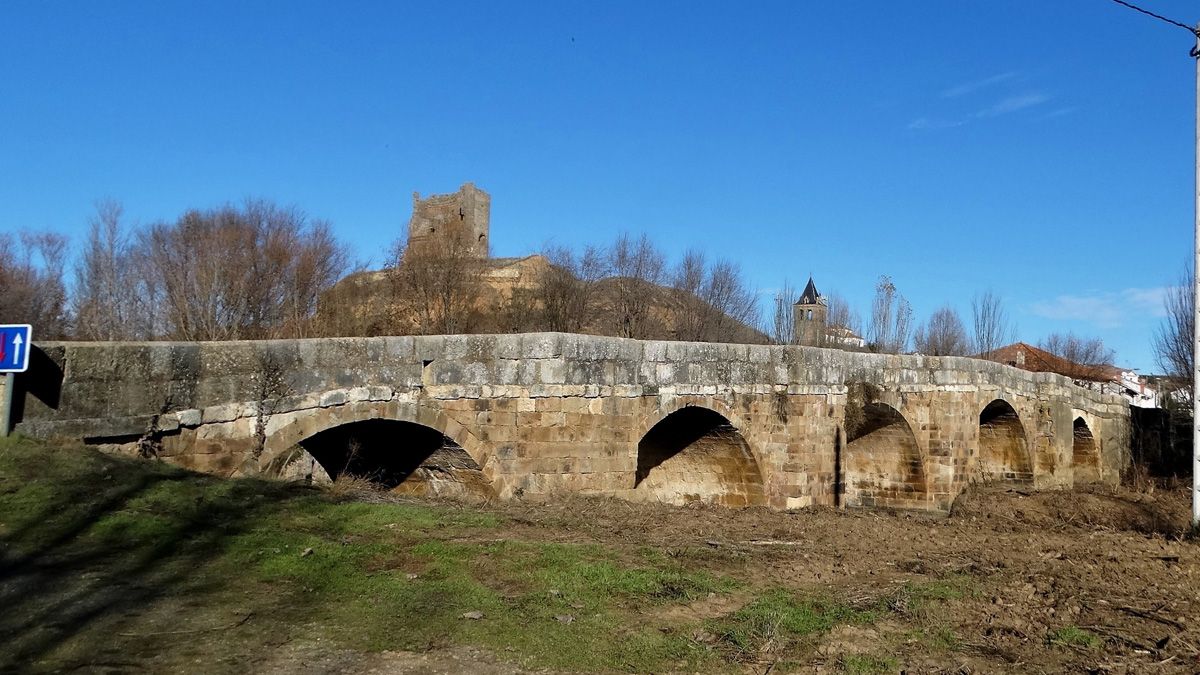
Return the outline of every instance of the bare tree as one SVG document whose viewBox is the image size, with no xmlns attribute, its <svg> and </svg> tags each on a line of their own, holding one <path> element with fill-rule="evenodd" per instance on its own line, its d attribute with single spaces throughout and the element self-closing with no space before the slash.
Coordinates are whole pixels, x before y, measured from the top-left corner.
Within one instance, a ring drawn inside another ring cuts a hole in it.
<svg viewBox="0 0 1200 675">
<path fill-rule="evenodd" d="M 546 246 L 543 252 L 550 265 L 535 295 L 529 299 L 541 303 L 541 322 L 544 329 L 563 332 L 580 332 L 594 318 L 597 283 L 608 274 L 608 260 L 603 250 L 589 244 L 579 256 L 568 248 L 560 246 Z"/>
<path fill-rule="evenodd" d="M 284 266 L 285 274 L 283 314 L 279 333 L 280 337 L 312 337 L 312 321 L 322 294 L 354 268 L 348 248 L 337 240 L 328 221 L 318 220 L 313 222 L 307 232 L 300 233 L 291 252 L 293 258 Z"/>
<path fill-rule="evenodd" d="M 151 291 L 161 298 L 166 335 L 187 340 L 214 340 L 294 336 L 303 334 L 321 293 L 331 287 L 347 269 L 348 253 L 334 240 L 327 223 L 310 223 L 302 212 L 263 201 L 247 201 L 241 209 L 229 206 L 207 211 L 190 210 L 173 223 L 155 223 L 139 235 L 136 254 L 146 260 Z"/>
<path fill-rule="evenodd" d="M 496 313 L 494 327 L 498 331 L 506 333 L 536 332 L 546 330 L 560 330 L 546 328 L 543 319 L 545 314 L 539 302 L 539 293 L 537 288 L 513 287 L 507 297 L 502 297 L 501 306 Z"/>
<path fill-rule="evenodd" d="M 1113 351 L 1105 346 L 1100 338 L 1084 338 L 1069 332 L 1064 334 L 1054 332 L 1039 343 L 1039 348 L 1059 358 L 1064 362 L 1055 365 L 1054 371 L 1078 381 L 1100 381 L 1105 379 L 1115 355 Z"/>
<path fill-rule="evenodd" d="M 1152 341 L 1158 365 L 1171 381 L 1174 388 L 1187 394 L 1190 399 L 1195 371 L 1194 355 L 1195 323 L 1195 282 L 1194 271 L 1189 266 L 1180 277 L 1178 284 L 1168 289 L 1164 299 L 1164 307 L 1166 315 L 1156 330 Z"/>
<path fill-rule="evenodd" d="M 636 240 L 626 233 L 622 233 L 608 251 L 609 263 L 614 275 L 614 306 L 613 319 L 616 334 L 621 337 L 644 338 L 649 335 L 650 313 L 658 286 L 662 280 L 665 268 L 665 258 L 644 233 Z"/>
<path fill-rule="evenodd" d="M 918 327 L 914 336 L 914 346 L 918 353 L 933 356 L 962 356 L 968 353 L 970 346 L 964 325 L 957 312 L 951 306 L 945 306 L 935 311 L 926 323 Z"/>
<path fill-rule="evenodd" d="M 999 348 L 1015 340 L 1015 331 L 1009 321 L 1001 298 L 992 291 L 988 290 L 974 296 L 971 303 L 974 334 L 973 341 L 974 350 L 980 358 L 991 359 L 994 352 Z"/>
<path fill-rule="evenodd" d="M 759 311 L 758 294 L 747 285 L 740 267 L 735 263 L 723 259 L 711 267 L 707 274 L 700 298 L 704 307 L 708 308 L 703 338 L 710 341 L 721 342 L 735 341 L 747 327 L 757 328 L 760 316 Z"/>
<path fill-rule="evenodd" d="M 87 241 L 75 268 L 75 287 L 72 304 L 76 321 L 76 337 L 94 340 L 148 339 L 154 334 L 153 318 L 143 265 L 138 264 L 133 245 L 122 223 L 123 207 L 115 201 L 102 201 L 95 204 L 96 212 L 90 220 Z"/>
<path fill-rule="evenodd" d="M 795 320 L 793 307 L 799 297 L 799 291 L 791 284 L 790 280 L 785 279 L 783 285 L 776 293 L 773 299 L 772 328 L 772 338 L 778 344 L 787 345 L 794 344 L 796 339 L 795 330 Z"/>
<path fill-rule="evenodd" d="M 890 278 L 885 275 L 880 277 L 877 283 L 875 296 L 873 300 L 871 320 L 867 337 L 868 345 L 873 351 L 885 353 L 900 353 L 907 347 L 911 331 L 912 313 L 911 305 L 898 291 Z"/>
<path fill-rule="evenodd" d="M 830 292 L 825 297 L 827 304 L 827 327 L 832 328 L 841 328 L 857 335 L 862 335 L 863 329 L 861 315 L 851 307 L 846 299 L 837 292 Z"/>
<path fill-rule="evenodd" d="M 442 247 L 405 251 L 403 245 L 397 244 L 395 248 L 395 265 L 391 268 L 394 296 L 393 306 L 404 315 L 414 331 L 423 334 L 450 334 L 470 332 L 476 294 L 483 270 L 482 262 L 470 249 L 451 239 Z"/>
<path fill-rule="evenodd" d="M 736 340 L 747 327 L 756 325 L 759 317 L 757 294 L 749 288 L 739 267 L 732 262 L 721 260 L 709 266 L 703 253 L 693 249 L 686 253 L 673 274 L 673 285 L 676 292 L 676 306 L 674 310 L 675 335 L 679 340 L 726 342 Z"/>
<path fill-rule="evenodd" d="M 15 242 L 10 235 L 0 233 L 0 315 L 7 321 L 33 324 L 37 336 L 43 339 L 65 338 L 69 330 L 69 316 L 66 310 L 66 287 L 63 279 L 67 242 L 66 238 L 58 234 L 22 232 Z"/>
<path fill-rule="evenodd" d="M 672 276 L 672 284 L 676 292 L 676 306 L 673 313 L 676 339 L 687 341 L 700 341 L 705 339 L 708 325 L 713 319 L 713 307 L 699 300 L 709 280 L 708 264 L 704 253 L 697 249 L 688 249 L 677 265 Z"/>
</svg>

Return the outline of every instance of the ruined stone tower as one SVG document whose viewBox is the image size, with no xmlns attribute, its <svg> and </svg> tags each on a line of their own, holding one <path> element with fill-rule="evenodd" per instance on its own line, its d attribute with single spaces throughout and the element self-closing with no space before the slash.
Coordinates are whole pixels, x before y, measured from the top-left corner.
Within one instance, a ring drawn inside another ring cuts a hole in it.
<svg viewBox="0 0 1200 675">
<path fill-rule="evenodd" d="M 826 332 L 828 308 L 826 299 L 818 293 L 811 275 L 799 299 L 793 306 L 795 335 L 796 344 L 807 346 L 824 346 L 826 342 Z"/>
<path fill-rule="evenodd" d="M 456 249 L 472 257 L 485 258 L 489 256 L 490 195 L 467 182 L 454 194 L 432 195 L 423 200 L 417 192 L 413 192 L 413 209 L 409 225 L 408 253 L 445 253 Z"/>
</svg>

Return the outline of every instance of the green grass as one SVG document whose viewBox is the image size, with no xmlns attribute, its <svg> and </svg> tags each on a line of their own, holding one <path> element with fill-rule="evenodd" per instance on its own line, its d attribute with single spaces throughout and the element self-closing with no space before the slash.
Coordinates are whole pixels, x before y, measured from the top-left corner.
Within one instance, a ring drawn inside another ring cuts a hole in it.
<svg viewBox="0 0 1200 675">
<path fill-rule="evenodd" d="M 412 531 L 390 532 L 396 543 L 364 540 L 349 546 L 308 534 L 265 529 L 239 539 L 240 564 L 250 566 L 263 582 L 296 585 L 319 600 L 323 619 L 341 642 L 360 649 L 427 649 L 456 643 L 477 644 L 522 655 L 528 664 L 557 668 L 655 670 L 666 660 L 700 666 L 712 656 L 680 636 L 667 635 L 652 626 L 629 625 L 626 609 L 691 599 L 712 592 L 724 592 L 737 586 L 732 580 L 674 569 L 628 566 L 603 547 L 545 543 L 504 542 L 471 543 L 412 536 Z M 477 611 L 485 616 L 479 620 L 463 620 L 462 614 Z"/>
<path fill-rule="evenodd" d="M 924 644 L 934 649 L 951 651 L 959 648 L 961 640 L 952 628 L 943 624 L 936 624 L 934 625 L 922 628 L 916 631 L 918 639 Z"/>
<path fill-rule="evenodd" d="M 922 582 L 907 582 L 901 586 L 889 603 L 892 608 L 903 613 L 909 613 L 924 616 L 928 610 L 950 601 L 961 599 L 976 592 L 974 579 L 965 575 L 951 575 L 943 578 Z"/>
<path fill-rule="evenodd" d="M 826 632 L 839 624 L 870 624 L 882 616 L 877 609 L 858 609 L 827 598 L 807 596 L 783 589 L 776 589 L 765 593 L 729 617 L 711 622 L 709 629 L 738 654 L 751 655 L 759 653 L 767 647 L 787 649 L 808 636 Z"/>
<path fill-rule="evenodd" d="M 1101 637 L 1084 629 L 1072 625 L 1068 625 L 1050 632 L 1047 637 L 1047 642 L 1052 645 L 1080 648 L 1091 650 L 1097 649 L 1104 643 Z"/>
<path fill-rule="evenodd" d="M 853 675 L 882 675 L 888 673 L 900 673 L 900 665 L 897 659 L 890 657 L 881 657 L 870 655 L 847 655 L 842 657 L 839 664 L 844 672 Z"/>
</svg>

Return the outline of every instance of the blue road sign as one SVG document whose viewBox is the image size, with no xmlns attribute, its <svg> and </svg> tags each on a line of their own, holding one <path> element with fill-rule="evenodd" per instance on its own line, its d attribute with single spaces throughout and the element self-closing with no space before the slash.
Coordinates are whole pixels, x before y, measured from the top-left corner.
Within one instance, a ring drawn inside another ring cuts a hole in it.
<svg viewBox="0 0 1200 675">
<path fill-rule="evenodd" d="M 24 372 L 28 369 L 29 355 L 31 347 L 32 327 L 28 324 L 0 325 L 0 373 L 13 372 Z"/>
</svg>

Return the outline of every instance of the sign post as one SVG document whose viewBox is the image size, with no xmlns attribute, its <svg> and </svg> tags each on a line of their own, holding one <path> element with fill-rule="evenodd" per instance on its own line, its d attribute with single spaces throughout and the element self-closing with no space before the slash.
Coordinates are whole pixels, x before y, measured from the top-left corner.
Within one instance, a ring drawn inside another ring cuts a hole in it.
<svg viewBox="0 0 1200 675">
<path fill-rule="evenodd" d="M 0 437 L 7 437 L 12 427 L 12 408 L 15 384 L 15 373 L 27 371 L 32 345 L 32 327 L 28 324 L 14 324 L 12 325 L 0 325 L 0 374 L 3 374 L 3 388 L 0 394 Z"/>
</svg>

